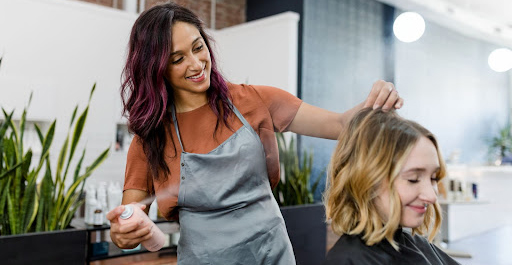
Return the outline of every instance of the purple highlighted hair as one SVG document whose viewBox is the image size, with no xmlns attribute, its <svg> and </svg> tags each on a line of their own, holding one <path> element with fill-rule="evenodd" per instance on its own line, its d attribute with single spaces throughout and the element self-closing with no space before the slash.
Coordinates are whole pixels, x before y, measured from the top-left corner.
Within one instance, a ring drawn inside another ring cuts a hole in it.
<svg viewBox="0 0 512 265">
<path fill-rule="evenodd" d="M 207 91 L 208 103 L 217 117 L 216 130 L 221 121 L 227 125 L 227 119 L 232 113 L 232 107 L 229 100 L 229 93 L 226 82 L 218 70 L 210 44 L 210 38 L 204 31 L 202 21 L 190 10 L 174 3 L 166 3 L 166 4 L 154 6 L 141 14 L 134 24 L 131 32 L 127 60 L 123 72 L 123 81 L 121 87 L 121 96 L 123 104 L 123 114 L 128 116 L 129 129 L 140 137 L 153 177 L 157 179 L 162 175 L 166 178 L 170 171 L 164 159 L 164 148 L 166 144 L 166 125 L 171 123 L 168 111 L 174 107 L 174 97 L 172 85 L 164 79 L 171 51 L 172 35 L 171 28 L 176 21 L 185 22 L 195 26 L 199 31 L 209 49 L 211 57 L 211 73 L 210 87 Z"/>
</svg>

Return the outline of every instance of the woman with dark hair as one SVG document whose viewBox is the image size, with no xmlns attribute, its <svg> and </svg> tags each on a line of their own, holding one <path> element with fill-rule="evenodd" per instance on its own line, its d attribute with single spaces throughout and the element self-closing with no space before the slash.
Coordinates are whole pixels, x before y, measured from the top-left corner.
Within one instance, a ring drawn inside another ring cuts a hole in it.
<svg viewBox="0 0 512 265">
<path fill-rule="evenodd" d="M 296 264 L 282 215 L 271 191 L 279 180 L 279 163 L 275 131 L 289 131 L 322 138 L 336 139 L 342 128 L 355 112 L 366 105 L 389 109 L 402 107 L 403 102 L 390 82 L 379 81 L 374 84 L 366 101 L 342 114 L 330 112 L 307 104 L 283 90 L 266 86 L 239 85 L 227 83 L 218 71 L 208 37 L 199 18 L 189 10 L 173 3 L 156 6 L 142 13 L 132 28 L 121 94 L 130 129 L 135 135 L 128 153 L 122 204 L 144 202 L 137 205 L 146 210 L 155 195 L 160 212 L 169 220 L 179 220 L 181 236 L 178 245 L 178 264 L 281 264 L 285 265 Z M 120 205 L 106 216 L 111 222 L 111 239 L 119 248 L 132 248 L 151 237 L 153 224 L 137 224 L 122 226 L 117 221 L 124 208 Z"/>
</svg>

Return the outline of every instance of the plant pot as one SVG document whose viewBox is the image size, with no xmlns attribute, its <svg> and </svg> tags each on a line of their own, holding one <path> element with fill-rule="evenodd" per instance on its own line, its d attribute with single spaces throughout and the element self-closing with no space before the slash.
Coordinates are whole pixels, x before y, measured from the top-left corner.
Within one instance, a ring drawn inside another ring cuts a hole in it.
<svg viewBox="0 0 512 265">
<path fill-rule="evenodd" d="M 282 213 L 293 248 L 295 254 L 297 265 L 318 265 L 325 259 L 326 251 L 326 235 L 325 210 L 323 204 L 307 204 L 309 205 L 288 206 L 280 208 Z"/>
<path fill-rule="evenodd" d="M 16 235 L 0 236 L 0 244 L 1 248 L 0 255 L 1 264 L 17 265 L 26 264 L 41 264 L 64 265 L 83 265 L 86 258 L 87 230 L 68 229 L 58 231 L 31 233 Z"/>
</svg>

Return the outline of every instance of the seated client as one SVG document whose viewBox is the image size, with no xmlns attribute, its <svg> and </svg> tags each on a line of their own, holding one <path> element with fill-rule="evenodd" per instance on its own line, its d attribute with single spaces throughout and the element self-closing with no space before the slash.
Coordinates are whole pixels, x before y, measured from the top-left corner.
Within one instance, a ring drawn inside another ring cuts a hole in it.
<svg viewBox="0 0 512 265">
<path fill-rule="evenodd" d="M 341 237 L 329 252 L 324 265 L 355 264 L 359 265 L 400 264 L 428 265 L 447 264 L 459 264 L 431 242 L 441 226 L 441 213 L 437 198 L 437 182 L 445 176 L 445 165 L 441 157 L 436 139 L 432 133 L 417 123 L 400 117 L 393 111 L 385 112 L 380 109 L 362 109 L 351 121 L 348 127 L 341 134 L 329 166 L 327 190 L 325 196 L 326 215 L 331 221 L 332 230 Z M 428 235 L 428 241 L 423 235 Z"/>
</svg>

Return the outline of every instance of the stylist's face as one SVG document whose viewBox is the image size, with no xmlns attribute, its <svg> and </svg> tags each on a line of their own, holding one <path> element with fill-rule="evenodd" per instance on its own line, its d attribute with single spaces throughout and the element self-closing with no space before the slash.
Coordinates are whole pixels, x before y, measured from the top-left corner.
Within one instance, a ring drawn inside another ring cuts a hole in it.
<svg viewBox="0 0 512 265">
<path fill-rule="evenodd" d="M 420 226 L 423 222 L 427 208 L 436 202 L 437 198 L 437 173 L 440 167 L 437 151 L 433 143 L 427 137 L 421 137 L 415 145 L 409 155 L 399 175 L 395 180 L 393 185 L 401 200 L 401 216 L 400 225 L 403 227 L 415 228 Z M 382 215 L 387 219 L 389 212 L 389 189 L 383 188 L 376 200 L 377 207 Z"/>
<path fill-rule="evenodd" d="M 172 48 L 167 71 L 167 77 L 175 92 L 182 95 L 204 93 L 209 88 L 210 84 L 211 62 L 210 53 L 199 31 L 194 25 L 183 22 L 176 22 L 172 27 Z"/>
</svg>

